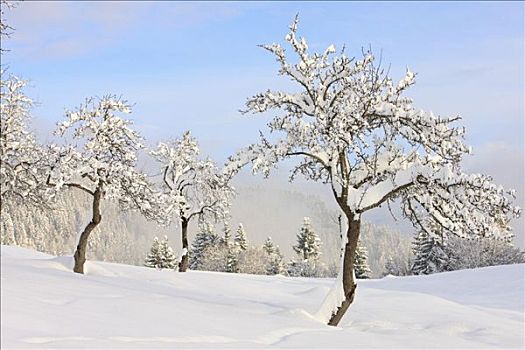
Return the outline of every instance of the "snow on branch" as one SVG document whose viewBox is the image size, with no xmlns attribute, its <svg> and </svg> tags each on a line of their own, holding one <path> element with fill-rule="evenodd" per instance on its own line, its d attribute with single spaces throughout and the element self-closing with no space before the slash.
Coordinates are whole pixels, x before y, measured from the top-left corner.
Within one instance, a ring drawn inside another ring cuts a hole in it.
<svg viewBox="0 0 525 350">
<path fill-rule="evenodd" d="M 279 44 L 261 45 L 264 49 L 274 55 L 279 64 L 279 74 L 289 78 L 298 85 L 300 91 L 291 92 L 267 90 L 247 99 L 245 113 L 279 112 L 268 124 L 270 137 L 261 133 L 260 141 L 247 147 L 230 158 L 230 168 L 235 169 L 250 163 L 254 172 L 263 172 L 266 176 L 283 159 L 298 158 L 299 162 L 291 171 L 291 179 L 300 174 L 309 180 L 326 182 L 330 185 L 337 201 L 344 211 L 358 215 L 399 198 L 403 200 L 406 216 L 417 225 L 416 208 L 430 215 L 450 232 L 459 235 L 487 235 L 489 231 L 503 235 L 508 233 L 508 229 L 493 230 L 495 223 L 507 222 L 520 214 L 520 209 L 512 205 L 511 193 L 493 185 L 488 177 L 480 175 L 468 175 L 461 172 L 461 160 L 472 151 L 464 142 L 465 128 L 456 124 L 461 120 L 460 116 L 441 116 L 418 109 L 405 94 L 415 84 L 416 74 L 407 68 L 405 75 L 396 83 L 388 75 L 375 58 L 371 51 L 363 51 L 360 58 L 350 58 L 342 51 L 338 54 L 333 44 L 321 53 L 312 53 L 305 39 L 297 35 L 298 21 L 296 16 L 285 39 L 291 49 L 290 54 Z"/>
<path fill-rule="evenodd" d="M 214 162 L 208 158 L 199 158 L 200 151 L 196 140 L 191 135 L 188 130 L 178 139 L 167 142 L 161 142 L 156 149 L 151 152 L 161 167 L 163 193 L 166 199 L 167 211 L 171 215 L 189 220 L 196 216 L 203 217 L 211 217 L 218 219 L 227 217 L 232 199 L 235 193 L 230 183 L 231 178 L 237 171 L 231 171 L 227 173 L 219 170 Z"/>
<path fill-rule="evenodd" d="M 122 116 L 131 113 L 131 109 L 127 102 L 111 94 L 98 99 L 91 98 L 87 100 L 76 109 L 66 112 L 66 120 L 58 124 L 56 135 L 63 136 L 71 133 L 78 144 L 61 147 L 54 146 L 56 155 L 56 160 L 50 173 L 47 182 L 58 190 L 63 187 L 72 187 L 80 189 L 89 194 L 93 194 L 97 188 L 103 190 L 103 198 L 117 200 L 123 209 L 137 209 L 147 217 L 161 222 L 165 220 L 161 211 L 162 195 L 155 191 L 146 174 L 136 170 L 137 152 L 143 148 L 141 136 L 131 128 L 132 122 Z"/>
<path fill-rule="evenodd" d="M 23 91 L 28 82 L 12 75 L 6 77 L 6 72 L 0 71 L 0 113 L 1 119 L 0 128 L 0 178 L 1 200 L 14 200 L 41 206 L 47 203 L 45 179 L 45 173 L 47 169 L 47 159 L 45 150 L 37 143 L 35 137 L 29 130 L 28 123 L 33 102 Z"/>
</svg>

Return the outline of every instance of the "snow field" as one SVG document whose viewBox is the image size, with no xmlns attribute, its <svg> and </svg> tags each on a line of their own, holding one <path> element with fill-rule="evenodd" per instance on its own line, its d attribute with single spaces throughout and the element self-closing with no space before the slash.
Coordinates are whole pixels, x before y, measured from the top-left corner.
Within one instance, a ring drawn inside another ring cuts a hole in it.
<svg viewBox="0 0 525 350">
<path fill-rule="evenodd" d="M 87 262 L 86 276 L 71 273 L 71 257 L 56 257 L 16 247 L 1 246 L 1 349 L 18 348 L 322 348 L 386 348 L 390 349 L 459 348 L 479 349 L 524 348 L 524 265 L 510 265 L 437 274 L 429 276 L 389 277 L 379 280 L 359 280 L 355 301 L 342 323 L 342 327 L 328 327 L 313 317 L 333 283 L 333 279 L 289 278 L 278 276 L 266 276 L 192 271 L 185 273 L 100 262 Z"/>
</svg>

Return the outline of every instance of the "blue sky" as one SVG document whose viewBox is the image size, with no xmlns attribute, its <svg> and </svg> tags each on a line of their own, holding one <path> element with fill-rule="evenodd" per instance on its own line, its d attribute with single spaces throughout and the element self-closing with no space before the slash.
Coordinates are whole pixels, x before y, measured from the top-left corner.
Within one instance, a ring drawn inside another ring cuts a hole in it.
<svg viewBox="0 0 525 350">
<path fill-rule="evenodd" d="M 35 113 L 39 119 L 54 122 L 62 117 L 64 108 L 77 106 L 86 96 L 114 93 L 122 95 L 135 105 L 134 119 L 149 139 L 165 138 L 189 128 L 205 142 L 209 138 L 210 150 L 222 156 L 251 139 L 264 122 L 240 116 L 238 112 L 247 97 L 265 88 L 287 86 L 287 82 L 276 76 L 276 64 L 272 56 L 255 46 L 262 43 L 281 42 L 294 15 L 299 12 L 301 19 L 300 30 L 314 50 L 322 50 L 332 42 L 340 47 L 345 43 L 349 54 L 359 54 L 361 47 L 371 45 L 376 52 L 382 50 L 385 64 L 391 63 L 393 78 L 399 78 L 407 65 L 419 74 L 418 83 L 412 92 L 417 105 L 444 114 L 462 114 L 469 131 L 469 142 L 476 146 L 491 142 L 506 142 L 523 149 L 524 81 L 524 3 L 358 3 L 286 2 L 231 3 L 113 2 L 100 3 L 82 2 L 24 2 L 8 14 L 7 19 L 17 31 L 5 46 L 13 50 L 3 58 L 13 72 L 31 79 L 33 87 L 29 92 L 41 102 Z M 240 128 L 246 130 L 238 145 L 228 142 L 223 144 L 218 134 L 237 135 Z"/>
<path fill-rule="evenodd" d="M 1 43 L 10 51 L 1 58 L 11 72 L 31 80 L 29 94 L 40 102 L 34 111 L 36 127 L 43 136 L 62 118 L 64 109 L 78 106 L 85 97 L 113 93 L 123 96 L 135 104 L 133 116 L 136 125 L 153 145 L 157 140 L 179 135 L 190 128 L 207 153 L 219 160 L 255 139 L 267 121 L 263 118 L 242 116 L 238 113 L 247 97 L 268 88 L 289 88 L 289 83 L 276 75 L 277 65 L 273 57 L 256 45 L 282 41 L 296 12 L 300 14 L 300 34 L 306 37 L 312 49 L 320 51 L 333 43 L 339 48 L 345 43 L 348 53 L 358 55 L 362 47 L 370 45 L 376 53 L 382 52 L 384 62 L 391 65 L 391 75 L 398 80 L 407 65 L 418 74 L 418 82 L 410 94 L 418 107 L 446 115 L 462 114 L 467 131 L 467 141 L 474 146 L 475 155 L 466 163 L 469 169 L 493 174 L 496 180 L 523 193 L 524 163 L 524 2 L 518 2 L 259 2 L 23 2 L 7 14 L 6 19 L 16 30 L 11 39 Z M 523 205 L 523 194 L 518 201 Z"/>
</svg>

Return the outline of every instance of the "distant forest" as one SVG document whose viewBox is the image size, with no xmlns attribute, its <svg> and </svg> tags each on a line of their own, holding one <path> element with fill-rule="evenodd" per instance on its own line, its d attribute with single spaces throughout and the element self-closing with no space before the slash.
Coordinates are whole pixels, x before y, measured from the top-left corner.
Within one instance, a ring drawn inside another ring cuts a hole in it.
<svg viewBox="0 0 525 350">
<path fill-rule="evenodd" d="M 292 246 L 300 229 L 303 217 L 307 216 L 312 219 L 312 226 L 321 239 L 321 260 L 328 264 L 338 264 L 340 241 L 338 214 L 337 210 L 330 210 L 319 197 L 288 190 L 277 190 L 268 191 L 256 186 L 242 188 L 234 202 L 232 210 L 231 226 L 235 227 L 241 221 L 246 228 L 248 239 L 252 245 L 261 244 L 270 235 L 279 246 L 286 259 L 294 258 Z M 1 243 L 31 248 L 54 255 L 72 255 L 78 240 L 78 236 L 89 220 L 90 203 L 87 195 L 78 191 L 67 191 L 61 196 L 52 210 L 45 210 L 29 206 L 6 204 L 2 211 Z M 107 202 L 104 209 L 105 214 L 101 223 L 89 240 L 88 259 L 136 265 L 142 265 L 155 236 L 159 237 L 168 236 L 176 253 L 180 253 L 179 232 L 175 224 L 165 227 L 148 221 L 140 214 L 132 211 L 122 212 L 117 205 Z M 401 264 L 407 264 L 411 251 L 411 236 L 389 228 L 364 222 L 362 226 L 361 242 L 368 250 L 368 262 L 372 272 L 371 277 L 381 277 L 388 258 L 396 259 Z M 195 224 L 190 230 L 190 240 L 194 239 L 197 229 Z M 217 234 L 222 234 L 222 223 L 217 223 L 215 229 Z M 258 197 L 257 206 L 258 210 L 253 210 L 253 201 Z M 280 204 L 271 206 L 271 202 Z M 285 212 L 281 208 L 288 208 Z"/>
</svg>

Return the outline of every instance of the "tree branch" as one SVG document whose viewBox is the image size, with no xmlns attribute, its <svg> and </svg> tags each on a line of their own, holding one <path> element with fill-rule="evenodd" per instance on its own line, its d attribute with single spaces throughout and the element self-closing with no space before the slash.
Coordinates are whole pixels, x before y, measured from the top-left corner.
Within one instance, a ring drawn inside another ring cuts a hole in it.
<svg viewBox="0 0 525 350">
<path fill-rule="evenodd" d="M 411 181 L 392 190 L 383 196 L 380 200 L 373 204 L 367 206 L 363 208 L 356 210 L 356 212 L 360 214 L 377 207 L 384 203 L 384 202 L 388 200 L 398 193 L 408 188 L 413 185 L 414 185 L 414 181 Z"/>
<path fill-rule="evenodd" d="M 305 156 L 310 157 L 314 159 L 323 165 L 324 168 L 328 170 L 329 169 L 329 165 L 324 162 L 319 156 L 314 155 L 314 154 L 303 151 L 299 151 L 297 152 L 289 152 L 284 155 L 289 156 Z"/>
</svg>

